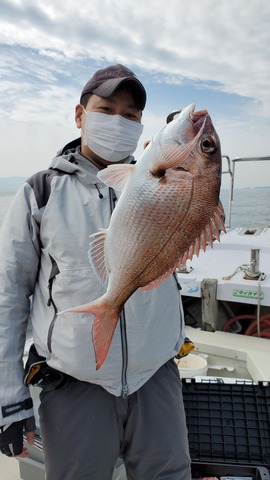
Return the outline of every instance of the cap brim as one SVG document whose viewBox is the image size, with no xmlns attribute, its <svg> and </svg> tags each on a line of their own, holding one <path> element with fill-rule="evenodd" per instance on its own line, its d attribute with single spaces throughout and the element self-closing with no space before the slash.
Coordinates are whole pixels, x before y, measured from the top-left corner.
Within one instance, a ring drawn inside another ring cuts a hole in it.
<svg viewBox="0 0 270 480">
<path fill-rule="evenodd" d="M 130 85 L 130 89 L 134 94 L 134 98 L 138 107 L 142 110 L 144 109 L 146 101 L 146 93 L 144 88 L 140 81 L 135 78 L 128 77 L 124 78 L 111 79 L 104 82 L 96 88 L 92 90 L 92 93 L 102 97 L 107 98 L 111 96 L 117 89 L 121 85 L 126 83 Z"/>
</svg>

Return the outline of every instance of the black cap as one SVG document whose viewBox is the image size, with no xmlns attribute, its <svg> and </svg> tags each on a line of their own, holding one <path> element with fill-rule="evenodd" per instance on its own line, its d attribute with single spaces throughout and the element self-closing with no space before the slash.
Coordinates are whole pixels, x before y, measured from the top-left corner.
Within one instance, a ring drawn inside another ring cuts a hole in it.
<svg viewBox="0 0 270 480">
<path fill-rule="evenodd" d="M 132 71 L 120 64 L 116 64 L 97 71 L 93 76 L 86 84 L 81 94 L 80 101 L 81 102 L 84 95 L 92 93 L 105 98 L 110 97 L 120 85 L 128 84 L 136 104 L 140 110 L 144 109 L 146 102 L 146 92 L 142 84 Z"/>
<path fill-rule="evenodd" d="M 176 115 L 181 113 L 181 110 L 176 110 L 172 112 L 167 116 L 166 121 L 167 124 L 171 122 L 173 119 L 174 121 L 174 119 Z"/>
</svg>

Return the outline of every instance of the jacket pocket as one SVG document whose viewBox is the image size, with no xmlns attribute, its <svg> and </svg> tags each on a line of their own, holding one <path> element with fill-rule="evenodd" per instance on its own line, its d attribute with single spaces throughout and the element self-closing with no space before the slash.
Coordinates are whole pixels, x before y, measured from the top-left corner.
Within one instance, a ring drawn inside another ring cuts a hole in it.
<svg viewBox="0 0 270 480">
<path fill-rule="evenodd" d="M 48 307 L 52 306 L 54 310 L 54 315 L 49 327 L 47 341 L 47 346 L 50 353 L 52 352 L 51 347 L 51 341 L 52 333 L 57 316 L 58 311 L 55 303 L 53 297 L 52 291 L 53 283 L 56 277 L 60 272 L 58 265 L 54 258 L 49 254 L 49 255 L 51 262 L 51 271 L 49 277 L 48 283 L 48 287 L 49 295 L 47 305 Z"/>
<path fill-rule="evenodd" d="M 104 288 L 98 280 L 90 266 L 78 268 L 76 265 L 76 268 L 60 268 L 60 272 L 54 276 L 51 276 L 50 289 L 50 298 L 51 318 L 48 327 L 47 334 L 48 364 L 59 370 L 64 371 L 77 378 L 79 373 L 81 379 L 86 378 L 90 369 L 95 371 L 95 357 L 92 336 L 92 324 L 95 316 L 87 313 L 66 312 L 59 315 L 63 310 L 87 303 L 100 297 L 104 292 Z"/>
</svg>

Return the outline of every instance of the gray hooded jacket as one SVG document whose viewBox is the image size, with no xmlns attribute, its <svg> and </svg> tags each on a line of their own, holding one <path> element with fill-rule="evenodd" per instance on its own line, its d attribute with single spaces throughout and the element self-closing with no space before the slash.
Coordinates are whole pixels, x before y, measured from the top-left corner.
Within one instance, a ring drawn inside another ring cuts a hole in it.
<svg viewBox="0 0 270 480">
<path fill-rule="evenodd" d="M 37 173 L 22 185 L 12 203 L 1 228 L 0 253 L 0 425 L 23 419 L 31 415 L 31 409 L 23 408 L 7 417 L 3 416 L 7 406 L 22 402 L 29 397 L 29 389 L 23 383 L 24 374 L 22 361 L 27 325 L 30 318 L 35 346 L 39 354 L 45 357 L 50 366 L 78 379 L 100 385 L 113 395 L 130 394 L 140 388 L 164 363 L 177 354 L 183 342 L 183 316 L 179 289 L 175 277 L 171 276 L 158 288 L 148 291 L 136 291 L 125 304 L 125 317 L 118 323 L 107 358 L 102 368 L 96 371 L 91 332 L 93 316 L 88 314 L 65 313 L 57 317 L 56 313 L 70 307 L 94 300 L 104 293 L 104 288 L 92 270 L 88 260 L 89 236 L 101 228 L 108 228 L 115 194 L 96 177 L 98 169 L 82 155 L 78 146 L 55 158 L 49 170 Z"/>
</svg>

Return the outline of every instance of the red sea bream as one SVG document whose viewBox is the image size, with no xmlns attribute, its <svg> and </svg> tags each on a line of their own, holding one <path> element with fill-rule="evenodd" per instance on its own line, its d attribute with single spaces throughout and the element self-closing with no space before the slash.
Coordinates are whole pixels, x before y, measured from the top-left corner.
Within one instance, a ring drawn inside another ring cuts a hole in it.
<svg viewBox="0 0 270 480">
<path fill-rule="evenodd" d="M 109 227 L 91 236 L 89 257 L 97 275 L 107 288 L 103 296 L 90 303 L 66 310 L 94 314 L 93 335 L 97 369 L 101 367 L 106 358 L 121 311 L 126 301 L 138 288 L 151 289 L 158 285 L 179 266 L 194 255 L 198 255 L 200 249 L 205 249 L 207 243 L 212 245 L 214 239 L 219 237 L 219 231 L 224 228 L 223 220 L 224 214 L 219 198 L 221 175 L 221 152 L 219 139 L 207 110 L 195 112 L 195 105 L 192 104 L 182 110 L 178 117 L 168 124 L 154 137 L 135 165 L 125 164 L 113 164 L 98 173 L 98 177 L 107 185 L 123 192 L 112 215 Z"/>
</svg>

